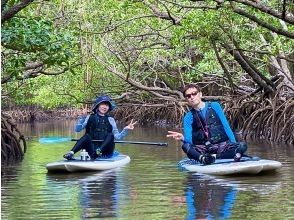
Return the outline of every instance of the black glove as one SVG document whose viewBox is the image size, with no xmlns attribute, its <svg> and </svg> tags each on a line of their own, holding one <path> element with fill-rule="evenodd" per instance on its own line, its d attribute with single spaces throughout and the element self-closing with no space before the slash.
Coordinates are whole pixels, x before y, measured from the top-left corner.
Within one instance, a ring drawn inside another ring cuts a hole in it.
<svg viewBox="0 0 294 220">
<path fill-rule="evenodd" d="M 206 150 L 209 154 L 210 153 L 212 149 L 212 145 L 210 141 L 206 141 L 208 142 L 205 142 Z"/>
<path fill-rule="evenodd" d="M 211 164 L 215 162 L 215 157 L 210 154 L 204 154 L 203 156 L 203 154 L 199 157 L 199 161 L 203 164 L 206 165 Z"/>
</svg>

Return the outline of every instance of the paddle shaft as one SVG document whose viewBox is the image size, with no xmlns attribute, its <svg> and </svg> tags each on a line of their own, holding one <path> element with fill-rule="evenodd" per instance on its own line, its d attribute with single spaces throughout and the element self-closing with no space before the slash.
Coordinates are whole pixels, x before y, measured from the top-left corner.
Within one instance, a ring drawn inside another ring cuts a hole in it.
<svg viewBox="0 0 294 220">
<path fill-rule="evenodd" d="M 150 145 L 165 146 L 169 145 L 167 143 L 163 143 L 159 142 L 160 143 L 154 142 L 148 142 L 132 141 L 113 141 L 116 143 L 120 143 L 135 144 Z M 94 142 L 103 142 L 103 140 L 91 140 Z M 80 139 L 70 139 L 73 141 L 77 141 Z"/>
</svg>

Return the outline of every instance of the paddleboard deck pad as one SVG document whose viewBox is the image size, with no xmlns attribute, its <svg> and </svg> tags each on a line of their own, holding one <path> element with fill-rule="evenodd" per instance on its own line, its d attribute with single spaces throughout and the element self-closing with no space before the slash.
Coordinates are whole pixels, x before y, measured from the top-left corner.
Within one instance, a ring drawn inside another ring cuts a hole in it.
<svg viewBox="0 0 294 220">
<path fill-rule="evenodd" d="M 51 163 L 48 163 L 46 166 L 48 172 L 74 172 L 95 171 L 100 171 L 112 169 L 120 167 L 125 165 L 129 163 L 130 161 L 130 157 L 126 155 L 120 154 L 119 152 L 115 152 L 113 156 L 109 158 L 103 158 L 105 157 L 98 158 L 94 160 L 89 160 L 83 161 L 79 158 L 74 158 L 74 160 L 63 160 Z"/>
<path fill-rule="evenodd" d="M 245 174 L 249 174 L 254 175 L 266 171 L 273 171 L 281 168 L 282 164 L 278 161 L 262 159 L 258 157 L 242 157 L 240 161 L 236 162 L 232 159 L 218 159 L 212 164 L 208 165 L 204 165 L 194 160 L 187 158 L 185 158 L 178 163 L 179 168 L 191 172 L 195 172 L 204 174 L 217 175 L 226 175 Z"/>
</svg>

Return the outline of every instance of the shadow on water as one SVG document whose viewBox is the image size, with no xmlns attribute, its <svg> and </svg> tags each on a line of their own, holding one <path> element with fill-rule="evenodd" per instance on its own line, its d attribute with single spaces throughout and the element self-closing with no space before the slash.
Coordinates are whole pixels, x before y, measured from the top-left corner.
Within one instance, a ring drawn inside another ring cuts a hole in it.
<svg viewBox="0 0 294 220">
<path fill-rule="evenodd" d="M 97 171 L 79 172 L 75 173 L 65 172 L 49 172 L 46 174 L 46 178 L 51 181 L 61 182 L 65 182 L 67 181 L 71 182 L 74 181 L 81 182 L 97 181 L 102 180 L 109 177 L 117 175 L 116 174 L 116 172 L 118 172 L 120 168 L 118 168 L 116 169 L 109 170 L 103 171 Z"/>
</svg>

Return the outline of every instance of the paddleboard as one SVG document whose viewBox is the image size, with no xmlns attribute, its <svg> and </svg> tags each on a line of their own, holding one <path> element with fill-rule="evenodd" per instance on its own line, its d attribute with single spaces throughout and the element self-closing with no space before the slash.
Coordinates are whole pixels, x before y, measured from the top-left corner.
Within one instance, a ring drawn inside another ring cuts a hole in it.
<svg viewBox="0 0 294 220">
<path fill-rule="evenodd" d="M 50 172 L 73 172 L 94 171 L 100 171 L 112 169 L 120 167 L 125 165 L 129 163 L 130 162 L 130 158 L 129 156 L 117 153 L 113 156 L 109 158 L 98 158 L 95 160 L 89 160 L 83 161 L 79 158 L 75 158 L 75 160 L 63 160 L 47 164 L 46 167 L 49 173 Z"/>
<path fill-rule="evenodd" d="M 279 169 L 282 165 L 280 162 L 272 160 L 261 159 L 257 157 L 243 157 L 240 162 L 236 162 L 232 159 L 218 159 L 212 164 L 208 165 L 204 165 L 194 160 L 188 159 L 190 158 L 185 158 L 178 163 L 179 167 L 190 172 L 195 172 L 204 174 L 217 175 L 226 175 L 245 174 L 249 174 L 254 175 L 262 172 L 269 171 L 273 171 Z"/>
</svg>

